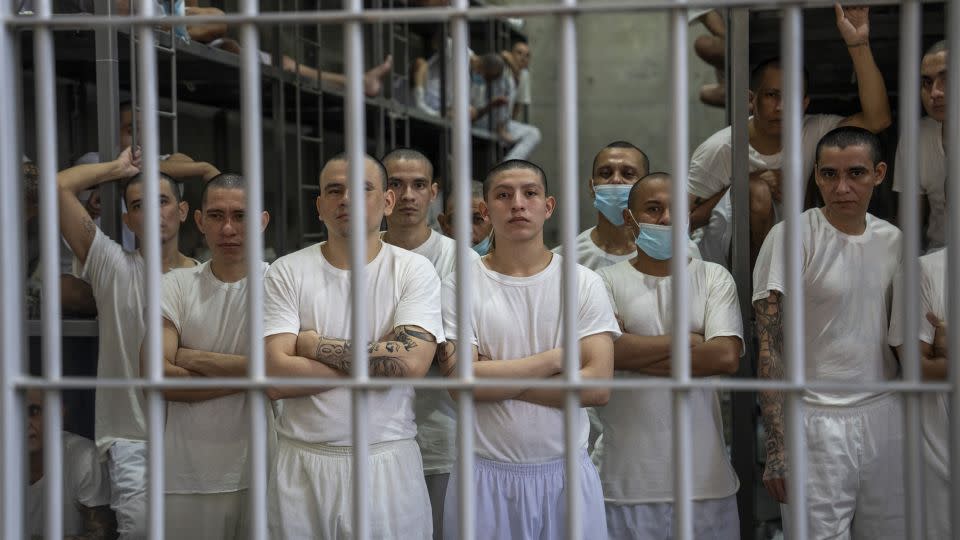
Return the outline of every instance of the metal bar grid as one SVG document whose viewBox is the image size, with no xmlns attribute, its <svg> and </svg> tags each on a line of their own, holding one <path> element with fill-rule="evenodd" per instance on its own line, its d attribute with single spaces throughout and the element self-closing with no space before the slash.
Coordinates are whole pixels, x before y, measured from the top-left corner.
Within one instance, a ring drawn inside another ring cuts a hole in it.
<svg viewBox="0 0 960 540">
<path fill-rule="evenodd" d="M 956 310 L 960 303 L 960 288 L 955 280 L 950 280 L 947 276 L 956 276 L 960 270 L 960 226 L 960 212 L 955 211 L 960 207 L 960 190 L 956 186 L 956 182 L 960 177 L 960 159 L 949 155 L 947 162 L 947 178 L 953 180 L 946 190 L 947 207 L 955 210 L 948 214 L 947 255 L 947 269 L 945 279 L 947 321 L 956 320 Z M 960 461 L 960 370 L 953 364 L 948 371 L 948 381 L 950 389 L 949 452 L 949 459 L 952 464 L 950 490 L 951 507 L 956 509 L 960 502 L 960 486 L 955 472 Z M 955 77 L 946 86 L 948 109 L 945 127 L 945 141 L 960 141 L 960 117 L 957 113 L 957 108 L 960 103 L 960 85 Z M 948 5 L 946 22 L 948 50 L 960 51 L 960 4 L 953 2 Z M 952 540 L 960 540 L 960 513 L 951 511 Z M 948 72 L 960 73 L 960 54 L 947 54 Z M 948 350 L 955 351 L 960 350 L 960 332 L 949 332 L 948 337 Z"/>
<path fill-rule="evenodd" d="M 690 446 L 689 429 L 689 407 L 684 405 L 686 392 L 696 387 L 779 388 L 789 392 L 788 425 L 793 478 L 803 478 L 802 431 L 800 401 L 801 391 L 812 388 L 840 388 L 844 385 L 805 383 L 801 360 L 803 356 L 802 330 L 802 305 L 787 298 L 787 303 L 793 339 L 787 336 L 788 344 L 787 350 L 790 380 L 779 385 L 745 381 L 740 384 L 724 381 L 691 381 L 689 374 L 689 359 L 682 361 L 683 352 L 674 357 L 674 382 L 668 386 L 675 390 L 675 417 L 680 419 L 676 442 L 679 449 L 688 451 Z M 248 218 L 252 220 L 262 206 L 261 154 L 259 120 L 259 64 L 256 54 L 256 29 L 253 24 L 245 24 L 244 43 L 249 53 L 243 56 L 244 118 L 244 171 L 251 183 Z M 174 386 L 161 379 L 158 335 L 147 332 L 149 378 L 144 381 L 117 381 L 125 384 L 141 386 L 149 392 L 151 480 L 150 488 L 151 538 L 161 538 L 163 533 L 162 516 L 162 433 L 160 389 Z M 358 20 L 350 19 L 345 37 L 348 60 L 348 150 L 351 165 L 350 186 L 353 193 L 362 192 L 362 149 L 364 145 L 363 131 L 362 64 L 357 58 L 362 58 L 362 29 Z M 25 386 L 52 389 L 68 387 L 73 381 L 51 376 L 59 370 L 59 353 L 45 359 L 45 366 L 58 365 L 49 371 L 43 383 L 33 384 L 33 379 L 21 377 L 14 362 L 4 362 L 3 385 L 4 434 L 6 438 L 3 455 L 4 479 L 9 485 L 17 473 L 13 466 L 19 464 L 15 443 L 22 438 L 22 432 L 11 419 L 20 417 L 17 391 Z M 786 8 L 784 20 L 785 97 L 787 122 L 785 142 L 787 156 L 798 155 L 801 88 L 800 66 L 802 62 L 800 47 L 802 14 L 799 7 Z M 364 391 L 399 381 L 374 381 L 367 378 L 365 352 L 356 350 L 354 379 L 347 384 L 339 383 L 355 389 L 353 419 L 356 468 L 354 517 L 360 538 L 366 537 L 366 499 L 363 493 L 367 488 L 364 464 L 366 460 Z M 151 28 L 140 25 L 138 49 L 141 68 L 138 74 L 144 104 L 143 137 L 146 178 L 156 177 L 156 157 L 159 151 L 157 122 L 156 69 L 155 51 Z M 678 120 L 672 133 L 672 154 L 677 186 L 686 178 L 686 101 L 677 97 L 686 95 L 685 55 L 680 54 L 679 44 L 685 44 L 686 26 L 683 9 L 674 9 L 671 15 L 673 66 L 671 81 L 674 99 L 674 118 Z M 472 396 L 464 391 L 461 395 L 460 429 L 461 485 L 462 517 L 462 531 L 467 539 L 472 535 L 473 509 L 470 499 L 472 495 L 467 477 L 472 477 L 472 469 L 464 465 L 472 455 Z M 459 114 L 454 114 L 454 166 L 461 172 L 469 169 L 469 123 L 462 112 L 466 109 L 466 76 L 465 55 L 455 54 L 454 107 Z M 251 295 L 250 308 L 251 362 L 250 379 L 237 379 L 234 384 L 250 389 L 252 398 L 264 399 L 261 390 L 265 385 L 302 384 L 302 381 L 282 381 L 266 379 L 262 351 L 258 346 L 262 332 L 257 331 L 258 315 L 262 310 L 262 296 Z M 156 212 L 147 205 L 147 226 L 145 256 L 147 262 L 147 305 L 160 306 L 157 298 L 151 303 L 150 294 L 156 295 L 159 288 L 159 265 L 153 264 L 159 257 L 159 227 L 150 223 L 158 223 Z M 570 413 L 578 404 L 576 389 L 594 386 L 589 381 L 577 381 L 571 334 L 567 330 L 565 362 L 568 368 L 566 380 L 550 385 L 516 380 L 512 384 L 536 387 L 556 387 L 568 390 L 567 423 L 568 434 L 573 423 Z M 917 362 L 911 367 L 908 359 L 906 370 L 910 372 L 905 382 L 850 386 L 849 389 L 881 388 L 899 391 L 918 392 L 951 390 L 956 404 L 960 378 L 953 369 L 950 385 L 920 384 Z M 787 221 L 788 237 L 797 237 L 802 183 L 795 180 L 800 176 L 798 160 L 787 158 L 787 185 L 792 187 L 787 192 Z M 365 249 L 356 234 L 351 239 L 351 261 L 353 272 L 351 295 L 355 308 L 353 324 L 354 334 L 360 335 L 366 318 L 357 314 L 363 290 L 356 285 L 362 281 Z M 689 486 L 676 474 L 677 528 L 679 538 L 691 538 Z M 458 199 L 458 253 L 466 260 L 468 221 L 469 197 L 467 189 L 460 189 Z M 791 482 L 791 497 L 802 504 L 793 504 L 792 537 L 803 538 L 806 526 L 802 482 Z M 576 159 L 570 160 L 569 155 L 575 155 L 576 137 L 564 136 L 563 145 L 568 152 L 564 163 L 563 188 L 566 194 L 573 186 L 571 201 L 576 199 L 575 181 Z M 425 387 L 435 383 L 437 387 L 470 389 L 484 385 L 480 381 L 473 381 L 468 359 L 460 362 L 460 381 L 445 381 L 438 383 L 414 382 L 413 386 Z M 0 162 L 6 173 L 10 173 L 18 155 L 11 128 L 1 128 Z M 567 112 L 576 108 L 576 68 L 566 68 L 561 78 L 562 106 Z M 560 11 L 559 16 L 563 22 L 561 37 L 565 52 L 576 58 L 574 10 Z M 20 271 L 4 270 L 2 280 L 5 312 L 10 312 L 21 292 L 10 286 L 23 278 Z M 18 515 L 19 504 L 7 496 L 3 504 L 5 531 L 15 538 L 23 525 Z M 468 15 L 464 13 L 451 21 L 455 51 L 466 50 L 466 22 Z M 255 523 L 254 538 L 265 538 L 265 499 L 250 501 Z M 672 272 L 675 279 L 674 300 L 677 305 L 685 306 L 685 265 L 675 264 Z M 251 275 L 260 280 L 258 263 L 262 250 L 262 238 L 258 238 L 259 245 L 248 244 Z M 685 224 L 685 193 L 675 186 L 673 215 L 680 217 L 678 224 Z M 55 25 L 38 23 L 37 49 L 42 51 L 49 46 L 49 31 Z M 17 339 L 3 339 L 3 347 L 6 358 L 19 358 L 22 348 Z M 571 246 L 575 235 L 570 235 L 568 229 L 575 230 L 576 215 L 567 215 L 564 219 L 564 245 Z M 572 498 L 568 527 L 573 536 L 579 535 L 577 507 Z M 922 514 L 911 505 L 910 518 L 910 531 L 922 531 Z M 266 455 L 254 453 L 251 466 L 265 476 Z M 908 42 L 919 33 L 914 21 L 907 16 L 903 22 Z M 788 288 L 797 292 L 802 284 L 798 271 L 788 271 Z M 798 242 L 788 241 L 787 261 L 799 262 Z M 461 294 L 458 298 L 458 310 L 463 318 L 469 312 L 469 296 Z M 147 309 L 147 328 L 159 328 L 159 312 Z M 914 236 L 919 224 L 915 213 L 907 218 L 907 236 Z M 148 201 L 158 197 L 158 183 L 150 181 L 145 183 Z M 260 425 L 253 419 L 253 440 L 265 439 L 265 425 Z M 0 41 L 5 50 L 13 31 L 10 24 L 4 26 Z M 564 289 L 565 298 L 575 297 L 575 280 L 566 279 Z M 595 383 L 610 387 L 643 388 L 643 383 L 620 384 L 604 381 Z M 956 268 L 957 241 L 951 237 L 950 268 Z M 44 258 L 50 257 L 51 235 L 56 233 L 44 232 Z M 358 201 L 352 200 L 351 214 L 362 220 L 363 208 Z M 5 236 L 2 244 L 4 253 L 10 254 L 12 247 L 20 243 Z M 915 117 L 903 126 L 905 136 L 916 132 Z M 908 167 L 916 168 L 916 148 L 908 149 Z M 947 126 L 950 134 L 955 135 L 960 131 L 957 120 L 952 117 Z M 54 151 L 41 149 L 41 162 L 45 164 L 53 159 Z M 38 93 L 49 88 L 40 88 L 48 82 L 52 88 L 52 69 L 50 79 L 38 76 Z M 953 440 L 952 451 L 957 455 L 960 439 L 956 428 L 952 434 Z M 5 73 L 13 66 L 6 53 L 0 59 Z M 688 336 L 675 337 L 674 350 L 687 350 L 681 346 Z M 682 455 L 675 469 L 676 473 L 685 472 L 683 465 L 690 458 Z M 109 387 L 111 381 L 91 379 L 90 386 Z M 51 167 L 44 175 L 44 186 L 53 186 Z M 0 110 L 8 111 L 12 100 L 0 98 Z M 52 115 L 42 118 L 38 115 L 38 124 L 43 125 L 56 120 Z M 908 466 L 915 466 L 920 455 L 914 454 L 908 458 Z M 248 1 L 249 6 L 244 16 L 254 15 L 257 7 Z M 470 173 L 456 176 L 463 185 L 469 182 Z M 60 330 L 54 323 L 52 332 L 45 331 L 47 341 Z M 45 196 L 44 209 L 57 202 L 49 197 L 52 192 Z M 153 9 L 150 2 L 143 2 L 145 17 Z M 951 230 L 957 230 L 958 218 L 951 214 Z M 568 479 L 572 479 L 573 463 L 568 455 Z M 960 203 L 960 197 L 952 190 L 948 193 L 952 201 Z M 960 167 L 953 160 L 950 164 L 952 172 L 960 173 Z M 573 275 L 571 263 L 564 268 L 564 276 Z M 951 6 L 951 20 L 960 18 L 955 7 Z M 904 246 L 906 255 L 919 250 L 908 245 Z M 911 8 L 919 15 L 919 2 L 913 2 Z M 48 62 L 45 53 L 39 56 L 41 65 Z M 675 312 L 675 325 L 685 319 Z M 360 7 L 351 2 L 351 11 L 363 11 Z M 48 529 L 48 534 L 59 526 L 54 516 L 52 529 Z M 4 219 L 10 224 L 10 216 L 16 216 L 16 208 Z M 565 313 L 565 328 L 573 318 Z M 466 281 L 460 281 L 462 289 L 469 290 Z M 951 34 L 951 43 L 957 45 L 958 38 Z M 904 96 L 903 103 L 916 104 L 916 99 L 908 101 Z M 912 54 L 914 68 L 919 54 Z M 14 222 L 13 231 L 19 230 L 19 222 Z M 911 315 L 908 308 L 908 317 L 918 318 L 916 311 Z M 950 286 L 951 298 L 958 293 Z M 954 496 L 960 496 L 959 488 L 954 488 Z M 799 268 L 798 264 L 788 264 L 788 268 Z M 507 386 L 511 383 L 498 382 L 497 386 Z M 5 329 L 6 338 L 10 336 L 10 329 Z M 45 283 L 54 278 L 45 275 Z M 7 321 L 16 321 L 20 317 L 12 317 Z M 49 231 L 50 224 L 45 224 L 45 231 Z M 52 68 L 52 48 L 49 63 Z M 264 479 L 262 493 L 266 492 Z M 919 396 L 914 393 L 908 400 Z M 574 5 L 571 0 L 564 5 Z"/>
<path fill-rule="evenodd" d="M 803 85 L 802 71 L 803 61 L 802 9 L 794 6 L 784 10 L 781 32 L 783 36 L 781 56 L 783 63 L 783 116 L 784 120 L 782 149 L 784 157 L 783 179 L 786 186 L 784 193 L 785 227 L 784 242 L 786 273 L 784 303 L 784 326 L 790 330 L 784 332 L 784 369 L 789 381 L 799 386 L 805 383 L 804 303 L 804 287 L 802 268 L 801 233 L 801 215 L 804 197 L 802 172 L 801 136 Z M 788 487 L 790 538 L 807 538 L 806 500 L 806 444 L 804 432 L 802 390 L 795 390 L 787 393 L 785 400 L 785 441 L 788 458 Z"/>
</svg>

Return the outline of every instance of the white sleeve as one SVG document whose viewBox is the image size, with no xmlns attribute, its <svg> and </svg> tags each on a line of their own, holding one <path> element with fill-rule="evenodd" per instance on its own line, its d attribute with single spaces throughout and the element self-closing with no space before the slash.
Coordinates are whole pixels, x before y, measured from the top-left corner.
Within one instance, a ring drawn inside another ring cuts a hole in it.
<svg viewBox="0 0 960 540">
<path fill-rule="evenodd" d="M 301 326 L 298 297 L 290 276 L 289 265 L 285 260 L 270 266 L 264 275 L 264 337 L 285 333 L 299 334 Z"/>
<path fill-rule="evenodd" d="M 114 286 L 118 275 L 129 270 L 124 268 L 127 256 L 122 247 L 97 228 L 94 239 L 88 251 L 86 259 L 80 273 L 90 283 L 94 295 L 97 296 L 103 291 Z"/>
<path fill-rule="evenodd" d="M 443 280 L 441 297 L 442 309 L 442 316 L 445 339 L 449 341 L 459 342 L 456 305 L 457 299 L 456 291 L 457 287 L 456 274 L 452 273 Z M 473 331 L 469 337 L 469 342 L 477 347 L 479 343 L 474 326 Z"/>
<path fill-rule="evenodd" d="M 412 257 L 405 271 L 405 278 L 400 297 L 394 316 L 394 327 L 405 325 L 419 326 L 434 336 L 437 343 L 445 342 L 441 309 L 441 291 L 440 280 L 435 269 L 426 258 L 417 255 Z"/>
<path fill-rule="evenodd" d="M 618 339 L 622 333 L 616 320 L 610 298 L 600 277 L 590 270 L 579 266 L 580 278 L 578 325 L 578 339 L 601 333 L 610 333 L 614 340 Z"/>
<path fill-rule="evenodd" d="M 770 291 L 784 292 L 785 271 L 782 250 L 780 246 L 783 234 L 783 223 L 779 223 L 773 227 L 765 239 L 756 261 L 753 276 L 754 288 L 752 298 L 753 302 L 767 298 Z"/>
<path fill-rule="evenodd" d="M 904 327 L 905 323 L 903 315 L 904 295 L 902 280 L 902 264 L 893 278 L 893 292 L 888 333 L 888 344 L 893 347 L 898 347 L 904 344 Z M 933 311 L 931 300 L 931 282 L 930 277 L 921 264 L 920 301 L 920 317 L 919 340 L 925 343 L 932 344 L 934 339 L 934 328 L 926 318 L 926 313 Z"/>
<path fill-rule="evenodd" d="M 161 305 L 162 317 L 172 323 L 177 330 L 178 334 L 182 334 L 183 296 L 182 286 L 178 277 L 181 273 L 191 271 L 188 269 L 177 269 L 169 272 L 163 275 L 161 287 Z"/>
<path fill-rule="evenodd" d="M 723 143 L 722 132 L 718 132 L 706 140 L 695 150 L 690 162 L 688 177 L 688 192 L 696 197 L 709 198 L 727 187 L 731 184 L 731 149 L 729 143 Z"/>
<path fill-rule="evenodd" d="M 107 505 L 110 503 L 110 495 L 106 463 L 99 460 L 95 446 L 91 440 L 83 439 L 74 457 L 75 461 L 72 465 L 73 474 L 71 479 L 73 491 L 76 497 L 76 502 L 88 508 Z"/>
<path fill-rule="evenodd" d="M 705 312 L 704 339 L 709 340 L 715 337 L 729 336 L 739 338 L 743 345 L 743 326 L 736 284 L 732 276 L 725 268 L 715 264 L 703 263 L 707 265 L 707 279 L 708 291 Z M 745 353 L 746 346 L 742 346 L 741 354 Z"/>
</svg>

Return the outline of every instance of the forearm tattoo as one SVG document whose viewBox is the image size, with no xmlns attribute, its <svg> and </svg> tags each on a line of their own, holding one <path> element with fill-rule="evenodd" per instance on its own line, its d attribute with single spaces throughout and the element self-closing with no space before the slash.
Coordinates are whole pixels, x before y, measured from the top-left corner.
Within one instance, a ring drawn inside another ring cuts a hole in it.
<svg viewBox="0 0 960 540">
<path fill-rule="evenodd" d="M 369 375 L 380 377 L 404 377 L 407 371 L 405 361 L 397 355 L 417 347 L 417 340 L 427 342 L 435 342 L 435 338 L 430 334 L 412 326 L 399 326 L 393 331 L 397 339 L 383 342 L 371 342 L 368 346 L 367 350 L 369 357 Z M 353 343 L 349 340 L 340 340 L 325 338 L 320 338 L 315 353 L 316 360 L 342 372 L 350 373 L 353 365 L 352 350 Z"/>
<path fill-rule="evenodd" d="M 782 305 L 782 296 L 771 291 L 770 296 L 754 303 L 759 347 L 758 376 L 763 379 L 780 380 L 784 378 L 784 368 L 782 360 L 783 342 Z M 766 450 L 767 456 L 764 479 L 785 477 L 786 469 L 784 442 L 784 430 L 783 393 L 778 391 L 760 391 L 759 398 L 766 436 Z"/>
<path fill-rule="evenodd" d="M 88 507 L 81 505 L 77 505 L 83 518 L 85 533 L 77 538 L 91 540 L 112 540 L 117 538 L 117 525 L 114 513 L 108 505 L 92 507 Z"/>
<path fill-rule="evenodd" d="M 443 376 L 446 377 L 450 376 L 456 368 L 457 363 L 456 354 L 456 342 L 449 341 L 437 348 L 436 359 L 439 368 Z"/>
</svg>

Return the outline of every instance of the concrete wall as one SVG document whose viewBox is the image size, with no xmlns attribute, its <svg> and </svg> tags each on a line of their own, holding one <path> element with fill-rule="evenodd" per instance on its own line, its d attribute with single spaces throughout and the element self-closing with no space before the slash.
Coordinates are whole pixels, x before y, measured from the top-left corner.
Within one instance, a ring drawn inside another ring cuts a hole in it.
<svg viewBox="0 0 960 540">
<path fill-rule="evenodd" d="M 585 15 L 578 18 L 579 140 L 579 158 L 582 183 L 580 211 L 581 230 L 594 225 L 597 217 L 588 190 L 591 162 L 596 152 L 609 142 L 620 139 L 630 140 L 650 156 L 652 170 L 669 170 L 668 156 L 670 111 L 668 85 L 667 13 L 658 12 L 646 14 Z M 534 102 L 531 108 L 531 122 L 541 128 L 544 141 L 531 158 L 543 167 L 550 178 L 558 178 L 558 123 L 556 82 L 558 78 L 557 21 L 551 17 L 527 18 L 525 31 L 529 38 L 532 54 L 531 69 Z M 693 39 L 707 31 L 698 23 L 690 27 L 688 58 L 689 68 L 690 152 L 707 137 L 725 124 L 724 110 L 704 106 L 698 99 L 701 84 L 715 81 L 715 71 L 693 53 Z M 546 235 L 548 246 L 557 243 L 559 220 L 556 216 L 548 225 Z"/>
</svg>

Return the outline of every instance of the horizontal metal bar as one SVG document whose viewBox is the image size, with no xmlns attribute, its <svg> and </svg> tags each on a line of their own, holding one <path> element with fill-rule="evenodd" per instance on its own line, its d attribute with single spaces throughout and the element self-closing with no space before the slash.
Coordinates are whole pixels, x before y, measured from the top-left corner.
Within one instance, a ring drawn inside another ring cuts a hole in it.
<svg viewBox="0 0 960 540">
<path fill-rule="evenodd" d="M 299 135 L 300 139 L 304 141 L 312 142 L 317 143 L 323 143 L 324 139 L 321 137 L 312 136 L 306 135 Z"/>
<path fill-rule="evenodd" d="M 66 377 L 55 382 L 33 377 L 22 377 L 13 383 L 19 388 L 40 388 L 59 389 L 82 388 L 115 388 L 176 389 L 219 388 L 244 389 L 298 387 L 334 387 L 381 390 L 404 386 L 423 388 L 463 390 L 485 388 L 585 389 L 598 388 L 609 388 L 613 390 L 625 390 L 706 389 L 740 391 L 774 390 L 781 391 L 868 392 L 950 392 L 951 386 L 945 383 L 911 383 L 904 381 L 894 381 L 883 383 L 845 383 L 825 381 L 811 382 L 801 385 L 780 381 L 715 378 L 694 379 L 684 383 L 678 383 L 669 378 L 625 378 L 608 380 L 584 379 L 572 384 L 560 379 L 481 379 L 470 381 L 434 378 L 411 379 L 401 378 L 376 378 L 361 383 L 350 379 L 304 378 L 283 377 L 256 379 L 234 378 L 194 378 L 170 379 L 154 382 L 144 379 L 111 379 L 91 377 Z"/>
<path fill-rule="evenodd" d="M 176 118 L 177 114 L 176 113 L 171 111 L 157 110 L 156 113 L 158 117 L 172 118 Z M 140 112 L 142 108 L 138 107 L 137 106 L 137 111 Z"/>
<path fill-rule="evenodd" d="M 303 185 L 301 186 L 301 190 L 305 192 L 310 192 L 312 193 L 319 192 L 319 186 L 317 185 L 310 184 L 308 185 Z"/>
<path fill-rule="evenodd" d="M 95 337 L 99 335 L 99 328 L 97 320 L 81 319 L 74 320 L 73 319 L 62 320 L 61 331 L 62 337 Z M 26 320 L 26 330 L 28 336 L 43 336 L 43 331 L 42 324 L 40 320 Z"/>
<path fill-rule="evenodd" d="M 444 22 L 461 16 L 471 20 L 482 20 L 503 17 L 528 17 L 601 13 L 616 13 L 660 11 L 681 5 L 688 8 L 749 7 L 753 9 L 775 9 L 780 6 L 799 4 L 792 0 L 768 0 L 760 5 L 746 0 L 695 0 L 688 2 L 657 0 L 638 2 L 617 0 L 569 5 L 555 4 L 524 4 L 504 6 L 489 6 L 460 9 L 452 7 L 438 8 L 413 8 L 400 10 L 374 9 L 357 12 L 343 11 L 265 12 L 255 16 L 229 12 L 221 16 L 213 15 L 148 17 L 140 15 L 103 17 L 93 16 L 65 15 L 49 19 L 34 17 L 6 16 L 2 19 L 5 24 L 21 28 L 48 26 L 61 29 L 88 29 L 106 26 L 110 27 L 163 25 L 236 24 L 255 23 L 259 26 L 281 24 L 287 25 L 334 24 L 350 22 L 375 23 L 395 21 L 402 22 Z M 798 3 L 810 8 L 832 6 L 834 2 L 825 0 L 810 0 Z M 878 0 L 870 3 L 874 6 L 899 4 L 899 0 Z M 926 0 L 924 3 L 943 3 Z"/>
</svg>

